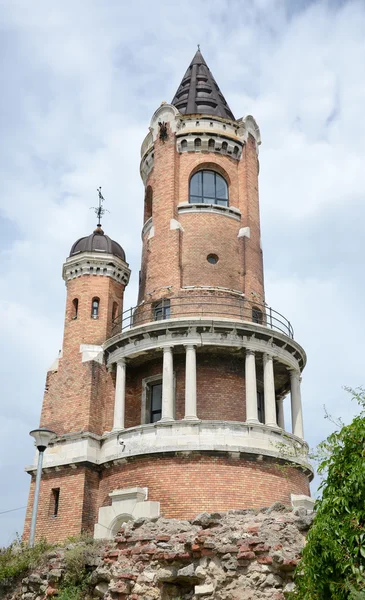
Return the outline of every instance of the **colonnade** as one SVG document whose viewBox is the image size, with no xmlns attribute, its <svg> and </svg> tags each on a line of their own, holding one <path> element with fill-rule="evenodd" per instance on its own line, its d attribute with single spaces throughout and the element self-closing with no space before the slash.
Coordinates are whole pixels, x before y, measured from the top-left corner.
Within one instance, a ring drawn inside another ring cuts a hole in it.
<svg viewBox="0 0 365 600">
<path fill-rule="evenodd" d="M 284 420 L 283 398 L 276 398 L 275 390 L 273 356 L 263 353 L 263 374 L 265 425 L 285 429 Z M 174 389 L 173 346 L 163 346 L 162 382 L 162 414 L 160 422 L 174 421 Z M 185 344 L 186 355 L 185 378 L 185 413 L 184 420 L 198 420 L 197 407 L 196 347 L 192 344 Z M 246 424 L 259 424 L 258 413 L 256 362 L 255 352 L 247 349 L 245 359 L 246 409 Z M 123 429 L 125 425 L 125 400 L 126 378 L 126 363 L 124 358 L 117 361 L 113 430 Z M 301 392 L 300 384 L 301 379 L 299 370 L 290 370 L 291 409 L 292 421 L 292 433 L 302 439 L 304 438 L 303 427 Z"/>
</svg>

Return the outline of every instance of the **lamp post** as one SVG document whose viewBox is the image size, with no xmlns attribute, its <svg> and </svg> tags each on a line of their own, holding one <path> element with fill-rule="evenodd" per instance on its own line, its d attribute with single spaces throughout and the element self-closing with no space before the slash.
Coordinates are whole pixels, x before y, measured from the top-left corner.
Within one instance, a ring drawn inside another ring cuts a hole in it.
<svg viewBox="0 0 365 600">
<path fill-rule="evenodd" d="M 56 437 L 56 433 L 46 428 L 31 430 L 30 434 L 35 440 L 35 444 L 39 452 L 36 476 L 35 490 L 32 513 L 29 542 L 29 547 L 33 547 L 34 543 L 36 524 L 41 478 L 42 473 L 43 455 L 51 440 Z"/>
</svg>

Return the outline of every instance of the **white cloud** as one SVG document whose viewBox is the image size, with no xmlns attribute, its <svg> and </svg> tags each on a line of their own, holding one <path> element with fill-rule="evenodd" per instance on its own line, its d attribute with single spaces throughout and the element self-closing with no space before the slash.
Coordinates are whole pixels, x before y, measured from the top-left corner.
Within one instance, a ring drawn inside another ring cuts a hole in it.
<svg viewBox="0 0 365 600">
<path fill-rule="evenodd" d="M 364 149 L 365 121 L 363 117 L 365 89 L 360 69 L 365 62 L 365 8 L 361 2 L 293 2 L 261 0 L 249 3 L 222 0 L 150 3 L 144 0 L 129 3 L 112 0 L 102 3 L 92 0 L 53 2 L 38 0 L 27 11 L 19 0 L 3 4 L 0 18 L 3 71 L 0 171 L 2 186 L 1 216 L 5 219 L 0 245 L 1 265 L 3 395 L 1 456 L 8 456 L 7 444 L 16 434 L 23 439 L 38 421 L 46 369 L 61 345 L 65 296 L 60 267 L 74 240 L 90 231 L 95 221 L 89 207 L 96 203 L 96 187 L 102 185 L 111 215 L 105 217 L 106 232 L 123 244 L 134 274 L 126 296 L 126 305 L 135 303 L 140 256 L 143 189 L 139 175 L 139 150 L 153 113 L 162 100 L 171 101 L 198 43 L 236 117 L 254 114 L 262 131 L 260 190 L 268 302 L 292 320 L 298 337 L 309 357 L 303 380 L 305 423 L 311 445 L 317 443 L 330 429 L 322 417 L 323 403 L 332 413 L 349 418 L 354 410 L 341 386 L 363 383 L 361 335 L 364 326 L 362 268 L 362 221 L 365 189 Z M 0 511 L 26 503 L 28 480 L 21 471 L 30 458 L 28 441 L 13 448 L 12 470 L 1 464 L 2 474 L 19 473 L 8 482 L 0 503 Z M 21 515 L 2 529 L 0 543 L 6 543 L 14 528 L 22 529 Z"/>
</svg>

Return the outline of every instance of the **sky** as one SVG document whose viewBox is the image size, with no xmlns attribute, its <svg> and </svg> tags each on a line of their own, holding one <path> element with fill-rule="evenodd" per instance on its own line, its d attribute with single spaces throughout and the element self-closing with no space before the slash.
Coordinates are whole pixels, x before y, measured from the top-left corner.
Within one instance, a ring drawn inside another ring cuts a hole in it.
<svg viewBox="0 0 365 600">
<path fill-rule="evenodd" d="M 26 506 L 29 482 L 24 466 L 32 463 L 34 450 L 29 431 L 38 427 L 46 373 L 62 345 L 65 287 L 61 276 L 62 265 L 74 240 L 91 232 L 95 225 L 96 188 L 101 185 L 110 213 L 104 217 L 104 231 L 123 245 L 133 274 L 125 296 L 125 308 L 136 304 L 144 190 L 139 174 L 140 148 L 153 114 L 163 101 L 170 102 L 199 44 L 204 57 L 237 119 L 251 113 L 260 126 L 262 141 L 260 149 L 260 203 L 267 302 L 293 322 L 295 338 L 309 355 L 302 382 L 305 437 L 312 448 L 331 432 L 334 424 L 325 419 L 324 405 L 329 413 L 348 422 L 356 412 L 356 406 L 342 387 L 365 385 L 363 339 L 365 326 L 364 239 L 365 203 L 365 76 L 365 5 L 364 1 L 242 0 L 159 0 L 155 2 L 144 0 L 52 0 L 0 0 L 0 67 L 1 71 L 0 150 L 0 240 L 1 268 L 0 272 L 2 392 L 0 406 L 0 546 L 9 544 L 22 529 L 25 509 L 5 512 Z"/>
</svg>

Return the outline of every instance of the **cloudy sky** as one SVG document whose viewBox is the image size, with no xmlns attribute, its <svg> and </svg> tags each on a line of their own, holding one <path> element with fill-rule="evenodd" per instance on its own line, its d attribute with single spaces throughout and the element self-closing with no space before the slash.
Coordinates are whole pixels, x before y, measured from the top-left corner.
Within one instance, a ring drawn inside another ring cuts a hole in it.
<svg viewBox="0 0 365 600">
<path fill-rule="evenodd" d="M 292 321 L 297 339 L 308 353 L 308 363 L 302 379 L 306 437 L 312 447 L 328 434 L 332 425 L 324 419 L 323 404 L 334 415 L 349 420 L 357 409 L 342 387 L 365 385 L 363 339 L 365 323 L 364 305 L 365 137 L 365 87 L 363 74 L 365 61 L 365 5 L 363 1 L 245 0 L 159 0 L 155 2 L 144 0 L 53 0 L 0 0 L 1 92 L 1 142 L 0 153 L 1 199 L 0 270 L 2 391 L 0 409 L 0 512 L 26 506 L 29 478 L 22 469 L 33 460 L 33 447 L 28 432 L 38 425 L 46 371 L 61 348 L 65 292 L 60 270 L 74 240 L 91 232 L 96 222 L 90 207 L 96 203 L 96 188 L 101 184 L 111 214 L 105 217 L 105 231 L 123 245 L 133 272 L 124 307 L 135 304 L 141 247 L 143 188 L 139 175 L 139 150 L 154 111 L 162 101 L 170 102 L 198 44 L 236 117 L 252 114 L 258 122 L 262 133 L 260 190 L 267 301 Z M 9 543 L 22 528 L 25 510 L 0 514 L 0 545 Z"/>
</svg>

